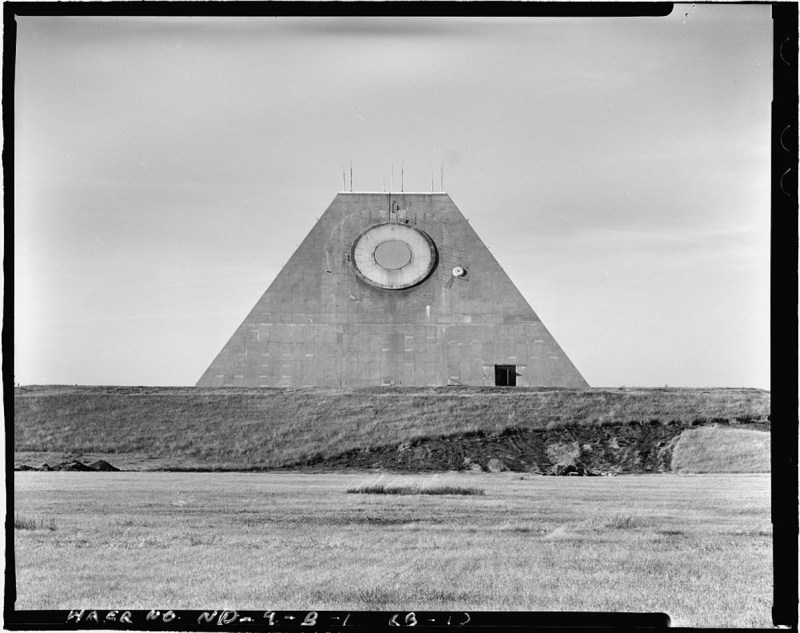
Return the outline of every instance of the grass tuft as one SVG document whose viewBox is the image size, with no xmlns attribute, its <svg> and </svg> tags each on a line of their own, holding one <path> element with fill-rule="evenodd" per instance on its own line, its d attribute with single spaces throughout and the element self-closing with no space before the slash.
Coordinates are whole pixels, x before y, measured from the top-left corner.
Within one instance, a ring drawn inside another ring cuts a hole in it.
<svg viewBox="0 0 800 633">
<path fill-rule="evenodd" d="M 633 529 L 645 527 L 649 527 L 650 523 L 642 517 L 633 515 L 623 514 L 617 514 L 609 519 L 606 523 L 606 527 L 613 529 Z"/>
<path fill-rule="evenodd" d="M 35 530 L 37 526 L 36 520 L 28 517 L 15 516 L 14 523 L 14 528 L 17 529 L 31 530 Z"/>
<path fill-rule="evenodd" d="M 14 529 L 29 530 L 45 529 L 51 531 L 55 531 L 56 527 L 55 520 L 51 517 L 46 523 L 44 518 L 40 518 L 37 522 L 36 518 L 27 517 L 19 515 L 15 515 L 14 524 Z"/>
<path fill-rule="evenodd" d="M 442 484 L 436 483 L 436 477 L 431 480 L 401 479 L 384 481 L 382 477 L 374 482 L 364 482 L 356 486 L 347 489 L 347 493 L 400 495 L 415 495 L 419 494 L 436 495 L 484 495 L 484 489 L 476 487 L 448 484 Z"/>
</svg>

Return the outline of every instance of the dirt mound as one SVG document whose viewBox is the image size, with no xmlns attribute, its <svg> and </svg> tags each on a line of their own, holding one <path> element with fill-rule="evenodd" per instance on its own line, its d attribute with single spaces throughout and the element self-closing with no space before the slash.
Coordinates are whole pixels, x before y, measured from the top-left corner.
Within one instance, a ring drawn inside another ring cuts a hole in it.
<svg viewBox="0 0 800 633">
<path fill-rule="evenodd" d="M 102 459 L 96 461 L 88 466 L 95 471 L 119 471 L 120 469 L 115 467 L 108 462 Z"/>
<path fill-rule="evenodd" d="M 60 463 L 54 466 L 45 463 L 39 468 L 34 467 L 23 464 L 15 467 L 15 471 L 69 471 L 86 472 L 109 471 L 118 471 L 120 470 L 104 460 L 100 460 L 88 465 L 76 460 L 71 460 Z"/>
<path fill-rule="evenodd" d="M 53 467 L 53 470 L 62 471 L 93 471 L 94 469 L 89 466 L 82 463 L 82 462 L 75 460 L 71 460 L 73 461 L 64 462 Z"/>
</svg>

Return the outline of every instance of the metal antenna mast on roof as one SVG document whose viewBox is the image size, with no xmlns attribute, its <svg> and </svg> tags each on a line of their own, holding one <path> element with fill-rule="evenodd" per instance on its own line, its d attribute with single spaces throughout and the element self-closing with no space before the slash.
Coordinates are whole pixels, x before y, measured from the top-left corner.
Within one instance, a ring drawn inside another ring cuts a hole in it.
<svg viewBox="0 0 800 633">
<path fill-rule="evenodd" d="M 443 160 L 440 165 L 440 189 L 443 193 L 444 190 L 443 182 L 444 174 Z"/>
<path fill-rule="evenodd" d="M 344 163 L 342 167 L 343 187 L 342 191 L 346 191 L 347 187 L 346 186 L 346 176 Z"/>
<path fill-rule="evenodd" d="M 352 159 L 350 162 L 350 192 L 354 191 L 353 190 L 353 178 Z"/>
</svg>

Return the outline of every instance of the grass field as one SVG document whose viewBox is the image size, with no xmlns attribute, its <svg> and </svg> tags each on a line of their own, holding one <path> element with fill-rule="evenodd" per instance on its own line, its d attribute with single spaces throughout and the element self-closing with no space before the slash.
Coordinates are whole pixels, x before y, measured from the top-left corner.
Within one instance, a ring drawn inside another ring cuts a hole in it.
<svg viewBox="0 0 800 633">
<path fill-rule="evenodd" d="M 763 432 L 744 429 L 711 427 L 684 430 L 675 446 L 672 461 L 672 469 L 676 472 L 708 473 L 717 472 L 737 472 L 750 473 L 770 471 L 770 434 Z"/>
<path fill-rule="evenodd" d="M 583 478 L 540 477 L 516 473 L 419 475 L 420 486 L 483 489 L 483 495 L 351 494 L 347 490 L 377 483 L 377 474 L 204 473 L 15 473 L 15 516 L 28 525 L 15 530 L 18 609 L 90 608 L 189 608 L 390 610 L 579 610 L 667 612 L 677 626 L 769 627 L 772 585 L 769 475 L 662 475 Z"/>
</svg>

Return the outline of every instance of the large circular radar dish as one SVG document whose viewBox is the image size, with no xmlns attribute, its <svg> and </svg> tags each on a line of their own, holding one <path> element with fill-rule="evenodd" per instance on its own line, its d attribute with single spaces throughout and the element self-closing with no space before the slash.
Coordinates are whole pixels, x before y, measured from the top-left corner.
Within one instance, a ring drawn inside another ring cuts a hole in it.
<svg viewBox="0 0 800 633">
<path fill-rule="evenodd" d="M 352 259 L 356 273 L 364 281 L 375 287 L 394 290 L 408 288 L 420 283 L 430 275 L 436 264 L 436 250 L 433 241 L 425 232 L 407 225 L 394 223 L 384 223 L 367 228 L 355 240 L 352 247 Z"/>
</svg>

